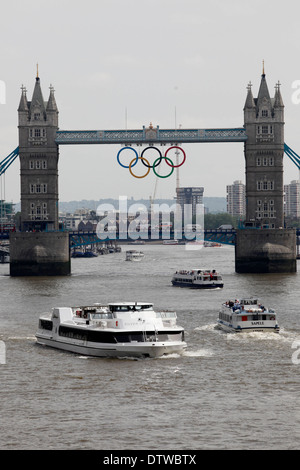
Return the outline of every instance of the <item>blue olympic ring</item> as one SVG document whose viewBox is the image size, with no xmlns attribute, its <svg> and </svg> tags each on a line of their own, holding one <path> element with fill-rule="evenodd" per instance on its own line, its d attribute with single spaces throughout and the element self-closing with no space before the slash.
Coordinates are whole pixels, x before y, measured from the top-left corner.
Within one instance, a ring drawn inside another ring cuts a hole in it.
<svg viewBox="0 0 300 470">
<path fill-rule="evenodd" d="M 130 147 L 124 147 L 118 152 L 117 156 L 117 160 L 121 167 L 122 166 L 124 168 L 129 168 L 129 164 L 128 166 L 122 164 L 119 159 L 120 154 L 123 150 L 128 149 L 132 150 L 135 154 L 136 155 L 136 159 L 134 163 L 131 165 L 130 166 L 132 167 L 136 165 L 139 159 L 137 151 L 134 148 Z"/>
</svg>

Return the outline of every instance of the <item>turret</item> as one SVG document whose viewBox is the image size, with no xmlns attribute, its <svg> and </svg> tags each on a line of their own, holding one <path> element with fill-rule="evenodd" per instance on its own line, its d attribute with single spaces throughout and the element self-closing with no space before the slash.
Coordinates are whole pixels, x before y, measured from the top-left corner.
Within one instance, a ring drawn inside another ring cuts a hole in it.
<svg viewBox="0 0 300 470">
<path fill-rule="evenodd" d="M 251 84 L 248 85 L 248 91 L 244 108 L 244 123 L 247 139 L 245 146 L 246 174 L 246 219 L 247 223 L 260 227 L 278 228 L 283 226 L 283 161 L 284 139 L 284 106 L 280 91 L 279 84 L 276 85 L 275 98 L 270 97 L 264 66 L 257 98 L 253 98 Z"/>
<path fill-rule="evenodd" d="M 54 90 L 51 85 L 49 100 L 45 102 L 43 97 L 39 75 L 37 70 L 34 89 L 31 101 L 27 100 L 25 87 L 22 86 L 22 93 L 18 109 L 19 121 L 19 147 L 21 178 L 21 227 L 23 231 L 39 230 L 40 231 L 58 229 L 58 147 L 55 141 L 58 127 L 58 111 L 54 95 Z"/>
</svg>

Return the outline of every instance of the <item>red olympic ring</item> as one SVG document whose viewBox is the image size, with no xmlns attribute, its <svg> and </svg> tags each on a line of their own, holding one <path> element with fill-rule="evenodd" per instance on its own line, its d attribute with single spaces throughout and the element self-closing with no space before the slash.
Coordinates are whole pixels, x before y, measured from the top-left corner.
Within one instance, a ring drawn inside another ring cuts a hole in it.
<svg viewBox="0 0 300 470">
<path fill-rule="evenodd" d="M 169 152 L 169 150 L 173 149 L 177 149 L 181 151 L 182 152 L 184 157 L 182 162 L 178 165 L 171 165 L 166 158 L 166 163 L 170 166 L 174 168 L 180 167 L 184 163 L 186 159 L 186 155 L 183 149 L 177 146 L 171 146 L 173 147 L 169 147 L 165 153 L 165 157 L 166 157 L 168 152 Z"/>
</svg>

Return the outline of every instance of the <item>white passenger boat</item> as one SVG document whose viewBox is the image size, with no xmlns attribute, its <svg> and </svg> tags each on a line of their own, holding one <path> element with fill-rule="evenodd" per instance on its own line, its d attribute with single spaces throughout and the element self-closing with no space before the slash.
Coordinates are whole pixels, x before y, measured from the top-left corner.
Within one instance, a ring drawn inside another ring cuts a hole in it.
<svg viewBox="0 0 300 470">
<path fill-rule="evenodd" d="M 140 251 L 134 250 L 130 250 L 126 251 L 126 261 L 141 261 L 144 257 L 144 253 Z"/>
<path fill-rule="evenodd" d="M 172 239 L 168 240 L 163 240 L 163 245 L 178 245 L 179 243 L 177 239 Z"/>
<path fill-rule="evenodd" d="M 275 311 L 270 308 L 266 308 L 261 304 L 259 303 L 257 298 L 248 298 L 237 301 L 228 301 L 222 304 L 222 305 L 217 322 L 217 327 L 227 332 L 259 332 L 264 331 L 279 332 L 279 328 Z"/>
<path fill-rule="evenodd" d="M 222 288 L 224 283 L 222 277 L 216 270 L 204 269 L 193 269 L 191 270 L 181 270 L 175 272 L 172 279 L 172 283 L 174 286 L 195 288 L 202 289 Z"/>
<path fill-rule="evenodd" d="M 102 306 L 98 304 L 78 308 L 64 307 L 53 308 L 52 313 L 40 315 L 38 330 L 36 334 L 37 343 L 68 351 L 85 355 L 103 357 L 120 357 L 124 356 L 143 357 L 158 357 L 173 353 L 182 353 L 187 346 L 184 340 L 184 329 L 176 324 L 177 318 L 176 311 L 154 311 L 153 304 L 141 302 L 122 302 L 118 303 L 111 303 L 106 306 Z"/>
</svg>

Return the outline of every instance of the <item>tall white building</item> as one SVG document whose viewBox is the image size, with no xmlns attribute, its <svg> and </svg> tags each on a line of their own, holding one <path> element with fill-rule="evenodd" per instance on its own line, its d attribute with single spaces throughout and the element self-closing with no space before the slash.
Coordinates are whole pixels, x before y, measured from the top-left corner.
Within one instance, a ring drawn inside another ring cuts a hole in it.
<svg viewBox="0 0 300 470">
<path fill-rule="evenodd" d="M 241 180 L 237 180 L 231 185 L 227 185 L 226 189 L 227 191 L 227 211 L 230 215 L 235 216 L 245 216 L 246 214 L 245 188 L 245 184 L 243 184 Z"/>
<path fill-rule="evenodd" d="M 288 216 L 298 218 L 300 217 L 300 184 L 299 180 L 293 180 L 290 184 L 286 185 L 284 185 L 284 211 L 286 216 Z"/>
</svg>

